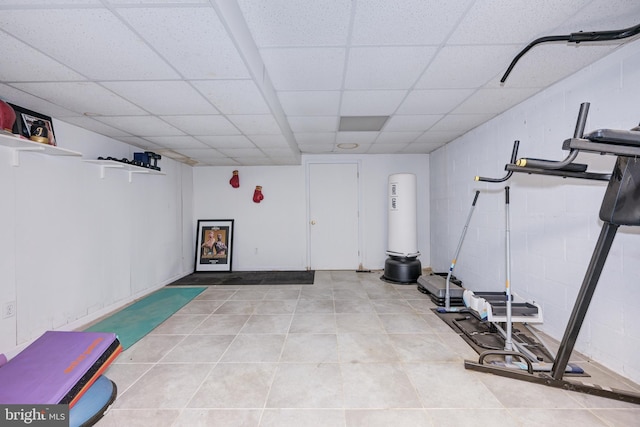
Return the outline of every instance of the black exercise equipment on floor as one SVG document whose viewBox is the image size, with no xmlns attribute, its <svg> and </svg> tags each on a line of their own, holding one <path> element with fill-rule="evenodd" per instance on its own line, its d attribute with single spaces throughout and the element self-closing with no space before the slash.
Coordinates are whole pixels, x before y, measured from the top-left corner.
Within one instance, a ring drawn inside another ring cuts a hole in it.
<svg viewBox="0 0 640 427">
<path fill-rule="evenodd" d="M 601 129 L 585 135 L 584 132 L 589 104 L 584 102 L 581 106 L 573 138 L 565 140 L 562 148 L 569 151 L 569 155 L 562 161 L 555 161 L 535 159 L 519 159 L 515 165 L 511 164 L 506 166 L 507 171 L 601 180 L 608 176 L 608 184 L 599 213 L 603 225 L 557 353 L 550 374 L 516 370 L 485 363 L 486 357 L 507 355 L 520 356 L 514 352 L 496 351 L 489 350 L 480 355 L 478 362 L 465 361 L 465 368 L 568 390 L 586 393 L 633 403 L 640 404 L 640 393 L 603 387 L 564 379 L 565 371 L 615 236 L 619 225 L 640 226 L 640 131 Z M 573 162 L 580 151 L 618 156 L 611 175 L 589 173 L 585 170 L 577 171 Z"/>
<path fill-rule="evenodd" d="M 420 276 L 417 281 L 417 290 L 429 296 L 432 302 L 438 306 L 443 307 L 446 305 L 446 283 L 449 272 L 432 272 L 432 273 Z M 455 307 L 464 307 L 462 281 L 455 276 L 451 274 L 450 279 L 449 305 Z"/>
</svg>

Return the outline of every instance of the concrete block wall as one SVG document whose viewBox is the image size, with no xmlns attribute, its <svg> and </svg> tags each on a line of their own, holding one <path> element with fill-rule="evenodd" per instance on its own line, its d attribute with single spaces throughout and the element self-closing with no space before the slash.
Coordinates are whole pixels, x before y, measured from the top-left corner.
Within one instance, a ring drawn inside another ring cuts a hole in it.
<svg viewBox="0 0 640 427">
<path fill-rule="evenodd" d="M 519 157 L 563 159 L 567 153 L 561 149 L 563 140 L 573 135 L 580 104 L 589 101 L 590 107 L 586 131 L 602 128 L 630 129 L 640 123 L 640 41 L 635 41 L 620 48 L 610 55 L 522 103 L 431 154 L 431 260 L 435 270 L 446 271 L 461 233 L 475 190 L 482 191 L 455 272 L 464 282 L 464 286 L 474 290 L 502 290 L 505 282 L 505 231 L 504 185 L 511 186 L 510 218 L 511 222 L 511 284 L 514 292 L 543 305 L 544 323 L 540 328 L 555 338 L 561 339 L 602 224 L 597 215 L 607 183 L 534 175 L 516 174 L 504 184 L 475 183 L 474 175 L 502 177 L 515 139 L 520 141 Z M 577 342 L 577 350 L 636 382 L 640 382 L 640 360 L 635 349 L 640 348 L 640 323 L 636 319 L 640 291 L 640 227 L 620 227 Z M 609 173 L 615 160 L 612 156 L 581 153 L 576 161 L 589 164 L 589 170 Z"/>
</svg>

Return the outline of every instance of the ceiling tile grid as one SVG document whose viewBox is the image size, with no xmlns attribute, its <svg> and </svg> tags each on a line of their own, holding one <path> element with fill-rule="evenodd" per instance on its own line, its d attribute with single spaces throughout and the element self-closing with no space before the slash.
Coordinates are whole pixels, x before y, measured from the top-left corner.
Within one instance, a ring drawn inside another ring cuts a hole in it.
<svg viewBox="0 0 640 427">
<path fill-rule="evenodd" d="M 165 0 L 0 0 L 1 99 L 145 149 L 153 149 L 191 165 L 224 166 L 298 164 L 301 154 L 354 153 L 385 154 L 429 153 L 551 85 L 598 60 L 629 40 L 614 43 L 548 44 L 537 46 L 521 59 L 504 85 L 498 82 L 514 56 L 536 37 L 583 31 L 616 30 L 640 23 L 640 2 L 633 0 L 462 0 L 451 2 L 367 0 L 187 0 L 180 2 Z M 384 124 L 380 131 L 338 131 L 343 117 L 382 116 Z M 46 22 L 46 30 L 24 22 Z"/>
</svg>

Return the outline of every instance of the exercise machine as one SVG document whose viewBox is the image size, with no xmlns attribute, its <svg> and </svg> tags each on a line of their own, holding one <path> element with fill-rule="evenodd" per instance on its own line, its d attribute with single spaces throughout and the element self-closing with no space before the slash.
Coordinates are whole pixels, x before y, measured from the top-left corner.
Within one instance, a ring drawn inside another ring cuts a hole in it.
<svg viewBox="0 0 640 427">
<path fill-rule="evenodd" d="M 476 191 L 475 195 L 455 252 L 445 279 L 443 274 L 434 274 L 427 276 L 420 276 L 418 279 L 418 289 L 422 291 L 421 288 L 427 293 L 431 295 L 432 301 L 438 305 L 443 305 L 444 307 L 438 310 L 446 312 L 453 312 L 460 311 L 460 306 L 464 307 L 463 298 L 463 289 L 460 282 L 452 274 L 457 262 L 462 246 L 480 191 Z M 455 299 L 454 304 L 452 304 L 452 292 Z"/>
<path fill-rule="evenodd" d="M 619 226 L 640 226 L 640 128 L 631 130 L 599 129 L 585 135 L 584 131 L 590 103 L 583 103 L 580 108 L 573 138 L 563 141 L 563 149 L 570 152 L 562 161 L 523 158 L 506 165 L 505 170 L 512 172 L 608 181 L 608 185 L 600 209 L 599 216 L 603 223 L 599 236 L 550 372 L 535 372 L 527 360 L 527 370 L 516 370 L 484 362 L 492 356 L 520 356 L 518 352 L 502 350 L 489 350 L 480 354 L 478 362 L 466 360 L 464 364 L 465 368 L 568 390 L 640 404 L 640 393 L 584 383 L 563 378 L 582 325 Z M 616 156 L 616 161 L 611 174 L 587 172 L 587 165 L 573 163 L 579 152 L 585 152 Z"/>
<path fill-rule="evenodd" d="M 510 189 L 507 185 L 505 189 L 505 267 L 506 273 L 505 292 L 474 292 L 457 285 L 454 289 L 463 295 L 462 307 L 451 307 L 450 279 L 458 257 L 480 190 L 476 193 L 446 279 L 435 275 L 425 276 L 419 279 L 419 286 L 422 285 L 432 293 L 432 300 L 438 304 L 440 299 L 434 299 L 436 292 L 444 292 L 443 306 L 435 309 L 441 319 L 447 323 L 455 330 L 462 333 L 462 338 L 466 341 L 479 353 L 485 350 L 497 350 L 516 351 L 523 357 L 527 357 L 534 370 L 550 370 L 553 355 L 529 327 L 529 323 L 542 323 L 542 309 L 538 304 L 527 302 L 511 292 L 510 223 Z M 506 355 L 502 364 L 517 369 L 527 369 L 527 365 L 517 361 L 513 363 L 511 355 Z M 476 177 L 476 181 L 499 183 L 508 180 L 514 172 L 509 172 L 501 178 Z M 515 141 L 511 156 L 511 162 L 516 162 L 519 141 Z M 581 369 L 571 366 L 572 373 L 583 374 Z M 460 313 L 460 315 L 447 315 L 452 313 Z"/>
<path fill-rule="evenodd" d="M 481 318 L 493 322 L 505 322 L 509 324 L 515 322 L 542 323 L 542 308 L 537 303 L 531 303 L 518 299 L 514 301 L 515 296 L 511 291 L 511 281 L 510 274 L 511 270 L 510 247 L 510 187 L 505 186 L 505 257 L 506 271 L 505 292 L 474 292 L 466 289 L 463 294 L 464 304 Z M 502 178 L 495 178 L 476 176 L 475 181 L 494 183 L 502 183 L 511 178 L 513 171 L 508 171 Z M 516 139 L 513 146 L 510 161 L 512 163 L 516 162 L 520 142 Z M 507 335 L 511 327 L 507 326 Z M 510 337 L 504 337 L 509 341 Z M 516 315 L 516 319 L 511 318 Z"/>
</svg>

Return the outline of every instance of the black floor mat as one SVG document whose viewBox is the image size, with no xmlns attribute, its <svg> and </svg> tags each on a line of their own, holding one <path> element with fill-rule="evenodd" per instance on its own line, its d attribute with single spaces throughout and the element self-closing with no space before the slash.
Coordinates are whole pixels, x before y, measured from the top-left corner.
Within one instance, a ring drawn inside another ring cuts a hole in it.
<svg viewBox="0 0 640 427">
<path fill-rule="evenodd" d="M 278 285 L 276 284 L 289 285 L 295 284 L 304 285 L 312 285 L 314 281 L 315 271 L 240 271 L 238 272 L 199 272 L 189 275 L 170 284 L 169 286 L 196 286 L 219 285 Z"/>
</svg>

